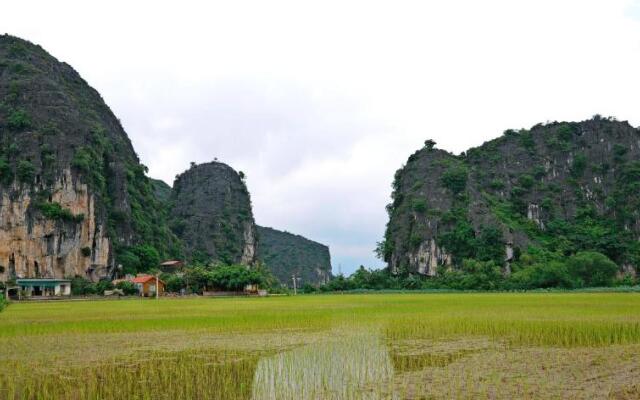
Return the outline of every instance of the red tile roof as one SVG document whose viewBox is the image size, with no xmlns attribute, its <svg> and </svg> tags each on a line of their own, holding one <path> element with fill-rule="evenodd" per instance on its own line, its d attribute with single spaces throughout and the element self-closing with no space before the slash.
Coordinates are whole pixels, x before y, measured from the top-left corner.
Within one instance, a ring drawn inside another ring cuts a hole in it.
<svg viewBox="0 0 640 400">
<path fill-rule="evenodd" d="M 141 283 L 143 284 L 148 282 L 152 280 L 155 281 L 156 277 L 151 275 L 147 275 L 145 276 L 141 276 L 133 278 L 131 282 L 136 283 Z M 161 280 L 160 280 L 158 281 L 164 284 L 165 283 Z"/>
</svg>

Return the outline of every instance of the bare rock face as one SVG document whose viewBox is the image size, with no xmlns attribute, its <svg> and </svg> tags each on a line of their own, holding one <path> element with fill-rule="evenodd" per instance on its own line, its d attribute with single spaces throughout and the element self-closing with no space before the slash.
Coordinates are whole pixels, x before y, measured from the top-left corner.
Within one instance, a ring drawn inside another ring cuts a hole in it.
<svg viewBox="0 0 640 400">
<path fill-rule="evenodd" d="M 178 176 L 174 183 L 171 199 L 171 208 L 172 230 L 184 241 L 186 254 L 189 259 L 199 261 L 211 260 L 231 264 L 238 263 L 249 265 L 255 261 L 257 244 L 255 223 L 253 217 L 249 192 L 240 174 L 227 165 L 219 162 L 212 162 L 197 165 L 193 164 L 191 168 Z"/>
<path fill-rule="evenodd" d="M 580 251 L 596 251 L 604 254 L 624 268 L 629 275 L 640 263 L 640 140 L 640 131 L 627 123 L 596 116 L 588 121 L 539 124 L 527 130 L 507 130 L 503 136 L 457 156 L 434 148 L 434 142 L 426 142 L 424 147 L 413 154 L 395 176 L 391 203 L 386 207 L 390 217 L 384 239 L 376 249 L 394 274 L 406 272 L 433 275 L 443 266 L 459 266 L 465 258 L 495 262 L 505 267 L 505 273 L 509 273 L 509 265 L 532 246 L 545 251 L 567 255 Z"/>
<path fill-rule="evenodd" d="M 163 209 L 159 207 L 151 184 L 121 124 L 101 98 L 70 66 L 57 60 L 37 45 L 4 34 L 0 39 L 0 279 L 20 277 L 69 277 L 77 275 L 94 280 L 111 276 L 114 269 L 137 245 L 153 246 L 159 255 L 179 253 L 179 243 L 168 227 Z"/>
<path fill-rule="evenodd" d="M 30 277 L 55 278 L 74 276 L 84 276 L 96 280 L 109 274 L 110 243 L 103 226 L 96 219 L 94 196 L 89 191 L 87 185 L 80 182 L 67 169 L 51 188 L 51 200 L 70 212 L 74 218 L 52 220 L 31 211 L 36 197 L 30 191 L 16 186 L 2 192 L 0 204 L 0 265 L 5 266 L 7 275 L 19 278 Z"/>
</svg>

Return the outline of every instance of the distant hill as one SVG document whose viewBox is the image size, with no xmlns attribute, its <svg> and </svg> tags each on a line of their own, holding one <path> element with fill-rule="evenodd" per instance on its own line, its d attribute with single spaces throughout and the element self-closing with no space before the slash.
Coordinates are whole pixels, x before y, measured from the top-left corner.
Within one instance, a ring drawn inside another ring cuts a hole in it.
<svg viewBox="0 0 640 400">
<path fill-rule="evenodd" d="M 259 261 L 263 262 L 282 283 L 292 286 L 292 273 L 300 278 L 300 285 L 307 283 L 316 285 L 328 282 L 331 277 L 331 265 L 329 247 L 305 238 L 301 236 L 266 227 L 258 227 L 258 241 L 257 256 Z"/>
<path fill-rule="evenodd" d="M 394 273 L 411 272 L 433 275 L 444 266 L 458 267 L 467 258 L 486 261 L 493 260 L 508 271 L 511 264 L 525 257 L 543 258 L 540 252 L 566 256 L 582 251 L 596 251 L 604 254 L 619 265 L 622 271 L 634 273 L 640 261 L 640 131 L 627 123 L 597 116 L 588 121 L 539 124 L 527 130 L 507 130 L 503 136 L 457 156 L 434 147 L 435 143 L 427 140 L 424 147 L 410 156 L 405 165 L 397 171 L 393 185 L 392 203 L 387 206 L 389 218 L 384 240 L 379 244 L 378 251 Z"/>
<path fill-rule="evenodd" d="M 153 187 L 154 193 L 156 198 L 162 202 L 167 203 L 169 202 L 171 197 L 172 189 L 168 184 L 161 180 L 150 178 Z"/>
</svg>

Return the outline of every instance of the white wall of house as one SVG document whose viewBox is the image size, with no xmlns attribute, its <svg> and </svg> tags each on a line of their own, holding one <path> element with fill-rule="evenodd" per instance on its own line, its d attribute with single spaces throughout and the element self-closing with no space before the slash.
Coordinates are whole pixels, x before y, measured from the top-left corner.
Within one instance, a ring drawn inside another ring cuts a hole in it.
<svg viewBox="0 0 640 400">
<path fill-rule="evenodd" d="M 22 285 L 22 289 L 28 297 L 34 295 L 34 292 L 38 291 L 40 295 L 49 296 L 53 295 L 56 296 L 66 296 L 71 295 L 71 283 L 56 283 L 53 287 L 45 285 Z"/>
<path fill-rule="evenodd" d="M 71 293 L 71 287 L 70 283 L 65 283 L 67 284 L 59 284 L 55 286 L 55 294 L 56 296 L 65 295 L 70 295 Z"/>
</svg>

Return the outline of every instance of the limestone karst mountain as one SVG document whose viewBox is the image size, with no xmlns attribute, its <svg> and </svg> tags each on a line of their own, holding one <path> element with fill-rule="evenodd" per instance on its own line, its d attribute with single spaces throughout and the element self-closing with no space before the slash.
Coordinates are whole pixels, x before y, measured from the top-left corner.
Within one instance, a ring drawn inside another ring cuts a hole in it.
<svg viewBox="0 0 640 400">
<path fill-rule="evenodd" d="M 604 253 L 629 273 L 633 273 L 640 259 L 640 131 L 627 123 L 596 116 L 588 121 L 539 124 L 527 130 L 507 130 L 503 136 L 457 156 L 434 148 L 435 143 L 427 140 L 424 147 L 413 154 L 396 174 L 393 186 L 392 203 L 386 206 L 390 217 L 385 236 L 377 249 L 394 273 L 406 271 L 432 275 L 442 266 L 459 265 L 463 259 L 493 260 L 508 269 L 510 263 L 528 250 L 552 252 L 567 255 L 586 250 Z"/>
<path fill-rule="evenodd" d="M 250 196 L 240 174 L 224 163 L 212 162 L 197 165 L 193 164 L 191 168 L 176 177 L 171 196 L 171 225 L 173 230 L 185 243 L 186 256 L 190 259 L 204 261 L 211 259 L 229 264 L 234 263 L 250 264 L 255 261 L 256 247 L 256 227 L 253 217 Z"/>
<path fill-rule="evenodd" d="M 149 252 L 165 256 L 181 254 L 179 241 L 168 228 L 166 217 L 157 205 L 152 186 L 122 126 L 97 92 L 92 88 L 68 65 L 58 61 L 38 46 L 15 37 L 4 35 L 0 38 L 0 263 L 4 276 L 58 277 L 78 275 L 94 279 L 110 275 L 116 264 L 141 262 L 139 257 Z"/>
</svg>

